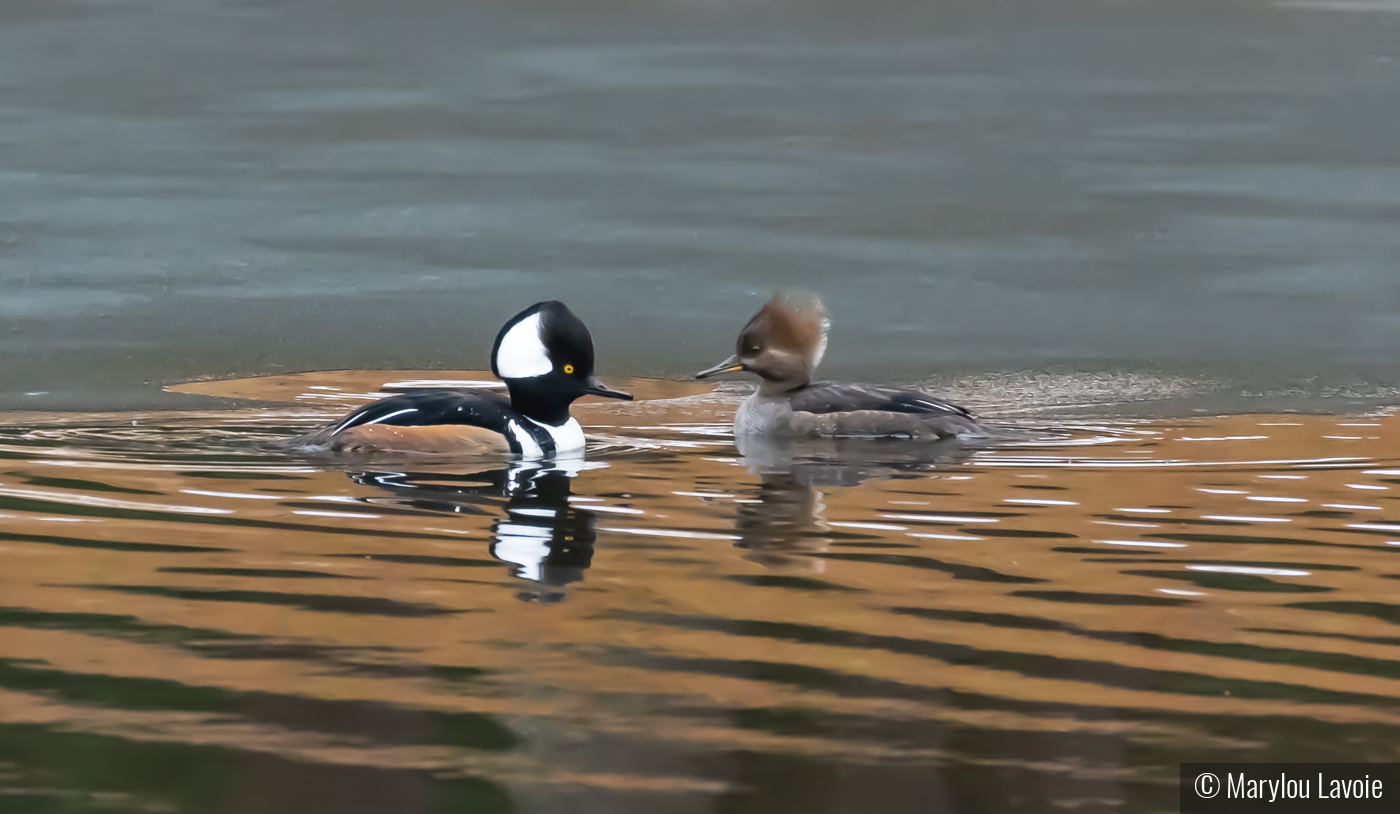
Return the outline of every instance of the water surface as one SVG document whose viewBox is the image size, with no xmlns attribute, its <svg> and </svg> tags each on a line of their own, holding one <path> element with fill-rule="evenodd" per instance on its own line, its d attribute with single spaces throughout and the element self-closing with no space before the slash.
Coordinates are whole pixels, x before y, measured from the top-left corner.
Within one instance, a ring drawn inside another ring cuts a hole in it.
<svg viewBox="0 0 1400 814">
<path fill-rule="evenodd" d="M 579 405 L 592 445 L 585 466 L 470 465 L 428 458 L 330 463 L 274 450 L 272 444 L 373 395 L 385 374 L 330 374 L 188 385 L 183 390 L 262 400 L 260 405 L 177 413 L 16 415 L 0 433 L 0 628 L 0 745 L 5 799 L 25 810 L 244 812 L 311 811 L 1175 811 L 1179 761 L 1400 760 L 1400 607 L 1393 598 L 1400 573 L 1400 427 L 1389 410 L 1357 416 L 1249 415 L 1222 418 L 1059 421 L 1041 441 L 982 448 L 863 447 L 834 457 L 739 457 L 728 432 L 736 395 L 683 383 L 631 381 L 643 401 Z"/>
</svg>

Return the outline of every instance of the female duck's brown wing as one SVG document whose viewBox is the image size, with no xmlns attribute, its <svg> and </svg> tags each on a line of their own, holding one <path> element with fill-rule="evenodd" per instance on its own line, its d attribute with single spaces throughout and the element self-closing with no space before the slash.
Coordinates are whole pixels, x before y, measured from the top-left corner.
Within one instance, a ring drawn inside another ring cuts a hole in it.
<svg viewBox="0 0 1400 814">
<path fill-rule="evenodd" d="M 799 434 L 826 436 L 902 436 L 936 438 L 985 433 L 973 413 L 965 408 L 918 391 L 856 384 L 816 383 L 789 395 L 795 429 Z"/>
<path fill-rule="evenodd" d="M 921 392 L 868 385 L 819 382 L 795 392 L 789 398 L 793 410 L 821 414 L 852 411 L 873 411 L 933 415 L 956 415 L 971 419 L 976 416 L 965 408 Z"/>
</svg>

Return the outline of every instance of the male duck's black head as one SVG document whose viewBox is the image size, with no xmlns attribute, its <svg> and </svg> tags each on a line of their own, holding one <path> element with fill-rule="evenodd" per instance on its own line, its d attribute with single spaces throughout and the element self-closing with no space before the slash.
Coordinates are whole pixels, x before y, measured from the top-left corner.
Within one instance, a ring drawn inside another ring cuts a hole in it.
<svg viewBox="0 0 1400 814">
<path fill-rule="evenodd" d="M 630 394 L 606 387 L 594 377 L 594 349 L 590 333 L 582 322 L 560 301 L 544 301 L 525 309 L 505 324 L 496 337 L 491 356 L 492 372 L 507 384 L 514 409 L 536 421 L 557 426 L 568 421 L 570 404 L 584 395 L 631 400 Z"/>
<path fill-rule="evenodd" d="M 791 391 L 808 385 L 825 352 L 830 324 L 825 306 L 815 294 L 800 290 L 779 291 L 752 317 L 739 334 L 734 354 L 719 364 L 695 374 L 699 380 L 723 373 L 743 371 L 755 374 L 763 380 L 761 393 L 772 395 Z"/>
</svg>

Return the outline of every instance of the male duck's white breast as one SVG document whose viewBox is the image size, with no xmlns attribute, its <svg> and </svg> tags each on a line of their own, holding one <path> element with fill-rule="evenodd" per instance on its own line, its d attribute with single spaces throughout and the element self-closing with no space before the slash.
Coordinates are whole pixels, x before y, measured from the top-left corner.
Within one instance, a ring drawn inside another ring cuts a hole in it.
<svg viewBox="0 0 1400 814">
<path fill-rule="evenodd" d="M 534 422 L 548 432 L 554 441 L 556 454 L 567 453 L 582 451 L 586 445 L 586 440 L 580 425 L 575 418 L 570 417 L 568 421 L 561 425 L 555 426 Z"/>
</svg>

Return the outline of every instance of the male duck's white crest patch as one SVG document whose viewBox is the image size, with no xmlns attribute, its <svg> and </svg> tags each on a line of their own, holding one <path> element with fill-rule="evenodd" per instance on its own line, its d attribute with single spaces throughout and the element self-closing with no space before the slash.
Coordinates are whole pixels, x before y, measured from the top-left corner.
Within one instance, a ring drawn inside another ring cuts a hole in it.
<svg viewBox="0 0 1400 814">
<path fill-rule="evenodd" d="M 515 379 L 528 378 L 548 374 L 554 367 L 541 340 L 542 327 L 542 314 L 538 312 L 520 321 L 509 330 L 500 342 L 495 361 L 499 376 L 504 379 Z"/>
</svg>

